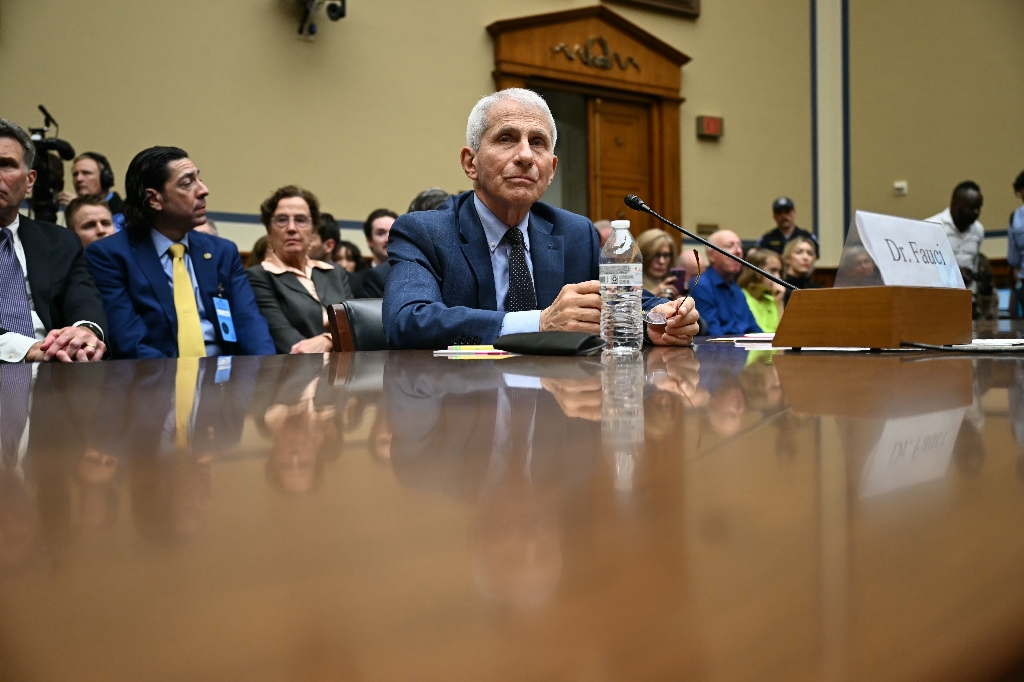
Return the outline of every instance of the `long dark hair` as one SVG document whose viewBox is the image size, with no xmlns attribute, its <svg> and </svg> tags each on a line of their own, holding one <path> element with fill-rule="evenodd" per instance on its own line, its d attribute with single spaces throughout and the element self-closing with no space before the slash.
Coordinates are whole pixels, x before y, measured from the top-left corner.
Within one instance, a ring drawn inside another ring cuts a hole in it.
<svg viewBox="0 0 1024 682">
<path fill-rule="evenodd" d="M 154 189 L 162 193 L 170 175 L 169 163 L 188 157 L 188 153 L 177 147 L 156 146 L 146 149 L 136 155 L 131 162 L 126 173 L 124 206 L 123 210 L 129 231 L 135 236 L 146 234 L 151 227 L 155 212 L 149 204 L 147 189 Z"/>
</svg>

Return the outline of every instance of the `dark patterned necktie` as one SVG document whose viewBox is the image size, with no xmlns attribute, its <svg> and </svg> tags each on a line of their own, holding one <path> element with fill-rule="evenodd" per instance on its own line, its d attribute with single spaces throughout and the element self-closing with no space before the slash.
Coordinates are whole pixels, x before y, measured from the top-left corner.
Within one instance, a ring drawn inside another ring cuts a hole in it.
<svg viewBox="0 0 1024 682">
<path fill-rule="evenodd" d="M 11 470 L 17 465 L 20 441 L 28 419 L 29 396 L 32 376 L 32 368 L 30 364 L 18 363 L 0 366 L 0 452 L 5 469 Z"/>
<path fill-rule="evenodd" d="M 34 331 L 25 283 L 25 277 L 15 253 L 12 232 L 8 227 L 0 228 L 0 326 L 7 331 L 34 338 Z"/>
<path fill-rule="evenodd" d="M 516 227 L 512 227 L 507 230 L 503 239 L 508 244 L 509 252 L 509 278 L 506 308 L 506 312 L 517 312 L 527 310 L 535 310 L 537 306 L 534 284 L 526 259 L 523 233 Z"/>
</svg>

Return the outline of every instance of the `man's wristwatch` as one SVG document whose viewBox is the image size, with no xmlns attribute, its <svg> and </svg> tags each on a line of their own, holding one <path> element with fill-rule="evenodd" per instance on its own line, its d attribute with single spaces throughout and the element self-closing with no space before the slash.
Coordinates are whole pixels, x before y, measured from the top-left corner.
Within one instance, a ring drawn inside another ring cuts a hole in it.
<svg viewBox="0 0 1024 682">
<path fill-rule="evenodd" d="M 84 328 L 92 332 L 96 337 L 102 341 L 104 340 L 103 330 L 99 326 L 92 322 L 83 320 L 76 323 L 72 326 Z"/>
</svg>

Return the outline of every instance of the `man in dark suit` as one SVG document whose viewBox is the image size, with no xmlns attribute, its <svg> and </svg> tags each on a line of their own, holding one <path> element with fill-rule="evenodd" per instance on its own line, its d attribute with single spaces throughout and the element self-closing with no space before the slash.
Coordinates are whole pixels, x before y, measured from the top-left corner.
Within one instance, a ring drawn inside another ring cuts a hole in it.
<svg viewBox="0 0 1024 682">
<path fill-rule="evenodd" d="M 19 207 L 35 183 L 37 173 L 31 169 L 36 150 L 28 134 L 19 126 L 0 118 L 0 361 L 8 362 L 61 360 L 66 362 L 100 360 L 105 350 L 103 339 L 107 321 L 100 298 L 84 257 L 81 243 L 74 233 L 56 225 L 29 219 L 19 214 Z"/>
<path fill-rule="evenodd" d="M 458 343 L 492 343 L 501 335 L 518 332 L 561 330 L 599 332 L 601 308 L 598 278 L 599 246 L 597 233 L 589 219 L 538 202 L 554 178 L 557 160 L 553 153 L 556 139 L 555 123 L 544 99 L 529 90 L 509 89 L 481 98 L 469 116 L 466 145 L 460 153 L 464 171 L 473 183 L 473 191 L 454 196 L 437 210 L 405 214 L 392 227 L 387 248 L 391 264 L 382 308 L 387 341 L 392 348 L 439 348 Z M 669 319 L 664 332 L 649 332 L 653 344 L 688 345 L 698 330 L 698 315 L 687 298 L 676 314 L 676 305 L 644 292 L 644 309 L 656 308 Z"/>
<path fill-rule="evenodd" d="M 127 170 L 125 208 L 127 229 L 90 245 L 85 254 L 101 294 L 111 323 L 110 346 L 114 358 L 201 357 L 215 355 L 267 355 L 276 352 L 265 319 L 259 314 L 253 291 L 245 274 L 237 248 L 232 242 L 193 230 L 206 222 L 207 187 L 199 178 L 199 171 L 183 150 L 171 147 L 152 147 L 137 154 Z"/>
</svg>

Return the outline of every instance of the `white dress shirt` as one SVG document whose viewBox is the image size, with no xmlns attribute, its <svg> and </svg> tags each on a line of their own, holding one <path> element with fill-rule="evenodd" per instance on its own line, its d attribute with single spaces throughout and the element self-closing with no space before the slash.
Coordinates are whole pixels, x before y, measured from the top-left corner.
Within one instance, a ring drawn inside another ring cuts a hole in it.
<svg viewBox="0 0 1024 682">
<path fill-rule="evenodd" d="M 948 206 L 943 212 L 927 219 L 927 222 L 942 224 L 956 258 L 958 266 L 969 269 L 976 274 L 978 266 L 978 257 L 981 245 L 985 237 L 984 228 L 977 220 L 965 232 L 961 232 L 955 225 Z"/>
</svg>

